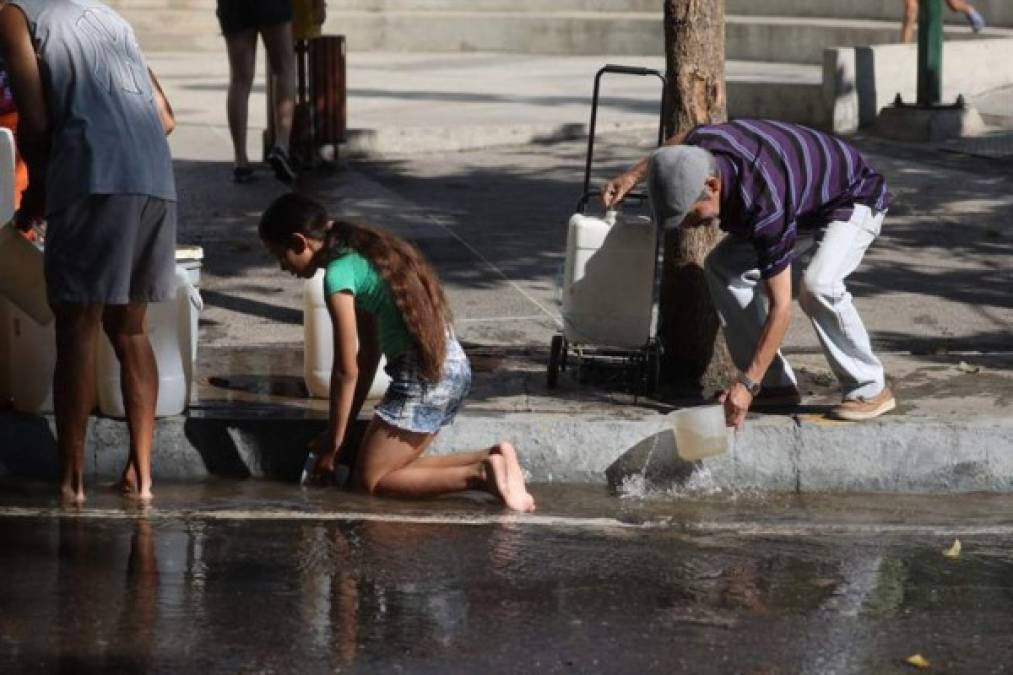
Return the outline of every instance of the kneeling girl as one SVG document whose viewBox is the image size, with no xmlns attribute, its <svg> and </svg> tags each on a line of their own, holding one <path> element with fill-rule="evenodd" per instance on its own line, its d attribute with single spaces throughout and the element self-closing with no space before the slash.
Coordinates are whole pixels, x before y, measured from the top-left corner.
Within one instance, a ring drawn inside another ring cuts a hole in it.
<svg viewBox="0 0 1013 675">
<path fill-rule="evenodd" d="M 331 473 L 352 422 L 357 418 L 383 353 L 391 384 L 376 409 L 359 447 L 355 474 L 358 484 L 369 493 L 408 497 L 434 496 L 469 489 L 484 489 L 499 498 L 508 508 L 519 511 L 535 510 L 514 449 L 507 441 L 479 451 L 439 456 L 422 456 L 440 429 L 453 420 L 470 388 L 471 372 L 467 357 L 452 332 L 449 307 L 435 272 L 413 245 L 385 231 L 329 218 L 324 208 L 312 199 L 293 193 L 278 198 L 264 213 L 259 224 L 259 236 L 284 270 L 307 280 L 323 267 L 325 299 L 334 329 L 334 364 L 331 378 L 329 427 L 316 442 L 318 474 Z"/>
</svg>

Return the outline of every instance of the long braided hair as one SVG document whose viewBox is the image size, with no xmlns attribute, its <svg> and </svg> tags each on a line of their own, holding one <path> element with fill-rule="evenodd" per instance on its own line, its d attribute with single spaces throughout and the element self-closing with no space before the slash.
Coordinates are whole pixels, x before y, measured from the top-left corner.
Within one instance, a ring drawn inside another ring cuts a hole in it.
<svg viewBox="0 0 1013 675">
<path fill-rule="evenodd" d="M 371 262 L 389 287 L 394 301 L 419 351 L 422 377 L 432 383 L 440 379 L 447 346 L 446 330 L 452 319 L 450 309 L 436 273 L 417 248 L 403 239 L 383 230 L 343 220 L 330 221 L 323 205 L 310 198 L 294 192 L 278 197 L 265 211 L 259 223 L 259 235 L 265 243 L 282 247 L 289 246 L 295 233 L 324 242 L 319 263 L 322 267 L 354 250 Z"/>
</svg>

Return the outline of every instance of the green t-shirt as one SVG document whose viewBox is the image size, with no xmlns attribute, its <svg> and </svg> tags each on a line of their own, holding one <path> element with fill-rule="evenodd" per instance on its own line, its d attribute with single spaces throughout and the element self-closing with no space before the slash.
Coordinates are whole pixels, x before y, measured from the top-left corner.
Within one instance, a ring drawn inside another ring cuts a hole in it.
<svg viewBox="0 0 1013 675">
<path fill-rule="evenodd" d="M 382 277 L 371 262 L 358 253 L 353 251 L 336 258 L 327 265 L 324 280 L 324 289 L 326 298 L 341 291 L 349 291 L 359 306 L 377 317 L 380 349 L 389 361 L 410 348 L 415 341 L 406 326 L 393 298 L 388 284 Z"/>
</svg>

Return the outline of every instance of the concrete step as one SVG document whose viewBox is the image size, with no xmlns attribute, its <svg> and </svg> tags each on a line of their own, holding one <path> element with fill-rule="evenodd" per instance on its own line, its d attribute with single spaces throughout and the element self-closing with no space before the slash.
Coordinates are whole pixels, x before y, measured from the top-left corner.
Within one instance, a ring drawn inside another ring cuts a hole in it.
<svg viewBox="0 0 1013 675">
<path fill-rule="evenodd" d="M 555 0 L 549 5 L 543 0 L 328 0 L 328 11 L 338 13 L 348 11 L 387 12 L 426 11 L 519 12 L 544 13 L 548 8 L 555 12 L 638 12 L 662 14 L 661 0 Z M 726 13 L 730 15 L 753 16 L 777 16 L 849 19 L 868 19 L 899 22 L 903 13 L 902 0 L 853 0 L 847 3 L 831 0 L 726 0 Z M 213 13 L 216 6 L 215 0 L 106 0 L 110 6 L 126 10 L 149 9 L 200 9 Z M 1013 27 L 1013 4 L 1007 0 L 975 0 L 974 5 L 992 27 Z M 944 9 L 944 20 L 949 24 L 963 25 L 965 20 L 962 14 Z"/>
<path fill-rule="evenodd" d="M 350 51 L 462 52 L 479 51 L 548 54 L 662 55 L 663 51 L 663 28 L 656 12 L 494 12 L 416 11 L 406 12 L 330 11 L 326 31 L 347 35 Z M 896 42 L 898 29 L 894 21 L 853 20 L 729 15 L 726 22 L 727 59 L 793 63 L 821 64 L 823 48 L 839 45 L 866 45 Z M 213 12 L 190 9 L 155 9 L 126 5 L 119 8 L 133 25 L 145 50 L 221 49 L 219 30 Z M 976 37 L 966 27 L 952 26 L 945 30 L 947 40 Z M 1009 36 L 1013 31 L 992 28 L 984 35 Z"/>
</svg>

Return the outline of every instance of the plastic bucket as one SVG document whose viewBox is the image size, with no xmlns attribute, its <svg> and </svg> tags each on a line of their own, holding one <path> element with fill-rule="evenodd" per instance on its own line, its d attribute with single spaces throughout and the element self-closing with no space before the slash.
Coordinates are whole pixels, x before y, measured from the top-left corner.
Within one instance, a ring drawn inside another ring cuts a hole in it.
<svg viewBox="0 0 1013 675">
<path fill-rule="evenodd" d="M 687 461 L 694 461 L 726 452 L 731 448 L 733 430 L 726 426 L 723 406 L 712 405 L 682 409 L 670 414 L 669 419 L 675 438 L 677 452 L 681 458 Z"/>
</svg>

